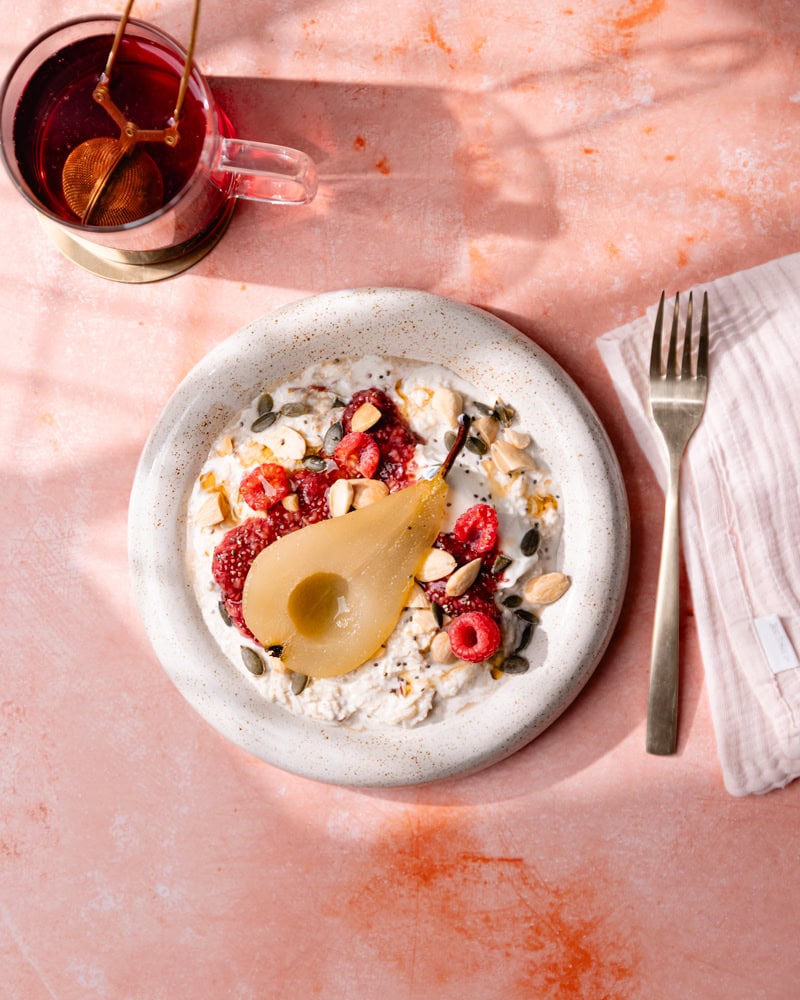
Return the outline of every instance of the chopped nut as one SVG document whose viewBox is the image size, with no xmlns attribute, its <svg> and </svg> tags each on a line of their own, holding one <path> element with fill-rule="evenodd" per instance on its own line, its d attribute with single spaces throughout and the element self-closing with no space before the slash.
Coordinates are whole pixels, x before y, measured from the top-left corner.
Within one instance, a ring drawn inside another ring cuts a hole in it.
<svg viewBox="0 0 800 1000">
<path fill-rule="evenodd" d="M 493 418 L 485 415 L 477 418 L 473 421 L 471 427 L 472 431 L 488 445 L 490 445 L 496 440 L 499 427 L 499 423 Z"/>
<path fill-rule="evenodd" d="M 456 569 L 448 579 L 445 588 L 446 595 L 452 597 L 457 597 L 463 595 L 469 588 L 473 584 L 479 573 L 482 565 L 482 559 L 478 557 Z"/>
<path fill-rule="evenodd" d="M 430 649 L 431 656 L 434 662 L 445 665 L 454 663 L 457 659 L 451 648 L 449 636 L 446 631 L 439 631 L 433 638 Z"/>
<path fill-rule="evenodd" d="M 434 390 L 432 401 L 432 405 L 443 418 L 448 421 L 451 426 L 456 426 L 458 418 L 463 411 L 463 401 L 461 395 L 452 389 L 445 387 L 439 387 Z"/>
<path fill-rule="evenodd" d="M 558 572 L 553 572 L 534 577 L 527 581 L 522 590 L 526 601 L 531 604 L 538 605 L 552 604 L 565 594 L 570 586 L 570 579 L 565 574 Z"/>
<path fill-rule="evenodd" d="M 233 450 L 233 442 L 229 435 L 225 435 L 216 452 L 218 456 L 223 457 L 232 454 Z"/>
<path fill-rule="evenodd" d="M 536 464 L 527 453 L 505 441 L 496 441 L 492 444 L 490 454 L 495 464 L 501 472 L 510 473 L 521 470 L 531 470 L 536 468 Z"/>
<path fill-rule="evenodd" d="M 360 479 L 349 481 L 353 489 L 353 495 L 352 506 L 357 509 L 368 506 L 385 497 L 389 492 L 388 487 L 382 480 Z"/>
<path fill-rule="evenodd" d="M 230 512 L 230 506 L 226 495 L 220 491 L 216 491 L 208 496 L 195 515 L 195 524 L 199 527 L 210 527 L 225 521 Z"/>
<path fill-rule="evenodd" d="M 455 569 L 457 564 L 455 558 L 443 549 L 437 548 L 431 548 L 421 563 L 415 575 L 420 582 L 431 582 L 447 576 Z"/>
<path fill-rule="evenodd" d="M 366 402 L 356 409 L 351 418 L 351 432 L 361 432 L 365 431 L 376 424 L 380 420 L 382 415 L 380 410 L 371 403 Z"/>
<path fill-rule="evenodd" d="M 350 509 L 352 505 L 354 493 L 351 483 L 347 480 L 343 479 L 338 479 L 331 485 L 328 496 L 328 503 L 332 517 L 337 517 L 347 513 Z"/>
<path fill-rule="evenodd" d="M 256 441 L 251 440 L 239 447 L 238 457 L 241 464 L 246 468 L 258 464 L 270 461 L 274 457 L 271 449 Z"/>
<path fill-rule="evenodd" d="M 429 604 L 428 600 L 422 587 L 415 580 L 406 601 L 406 607 L 411 608 L 428 608 Z"/>
<path fill-rule="evenodd" d="M 217 482 L 216 477 L 213 471 L 209 471 L 202 474 L 199 478 L 199 483 L 202 489 L 210 492 L 216 490 L 218 485 Z"/>
<path fill-rule="evenodd" d="M 418 609 L 413 611 L 411 620 L 413 632 L 420 633 L 431 633 L 438 630 L 438 623 L 433 613 L 429 607 L 425 609 Z"/>
<path fill-rule="evenodd" d="M 299 497 L 296 493 L 292 493 L 283 498 L 281 502 L 282 506 L 288 511 L 295 512 L 300 509 L 300 504 Z"/>
<path fill-rule="evenodd" d="M 528 447 L 531 442 L 531 436 L 527 433 L 511 428 L 505 428 L 503 435 L 504 440 L 514 447 L 522 450 Z"/>
<path fill-rule="evenodd" d="M 303 435 L 293 428 L 285 427 L 273 427 L 264 437 L 265 444 L 270 448 L 276 458 L 285 460 L 296 461 L 301 461 L 306 452 L 307 444 Z"/>
</svg>

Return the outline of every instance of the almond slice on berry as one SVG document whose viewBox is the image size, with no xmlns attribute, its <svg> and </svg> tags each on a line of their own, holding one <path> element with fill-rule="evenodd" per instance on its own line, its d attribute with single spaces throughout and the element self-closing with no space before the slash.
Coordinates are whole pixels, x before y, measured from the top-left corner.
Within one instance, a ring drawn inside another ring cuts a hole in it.
<svg viewBox="0 0 800 1000">
<path fill-rule="evenodd" d="M 440 548 L 431 548 L 414 574 L 419 582 L 432 582 L 448 576 L 457 566 L 456 560 L 451 554 Z"/>
<path fill-rule="evenodd" d="M 460 597 L 470 588 L 476 579 L 482 566 L 482 559 L 478 557 L 456 569 L 448 579 L 445 588 L 446 595 L 450 597 Z"/>
<path fill-rule="evenodd" d="M 381 418 L 382 414 L 380 410 L 371 403 L 365 402 L 355 410 L 351 418 L 350 425 L 351 432 L 364 432 L 376 424 Z"/>
</svg>

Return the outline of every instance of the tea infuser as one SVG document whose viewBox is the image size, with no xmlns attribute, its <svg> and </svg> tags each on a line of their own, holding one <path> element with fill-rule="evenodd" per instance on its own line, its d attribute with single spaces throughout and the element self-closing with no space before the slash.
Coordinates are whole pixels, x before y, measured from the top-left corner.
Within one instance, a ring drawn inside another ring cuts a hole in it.
<svg viewBox="0 0 800 1000">
<path fill-rule="evenodd" d="M 178 126 L 190 76 L 199 18 L 200 0 L 195 0 L 190 39 L 174 110 L 166 128 L 157 130 L 142 129 L 127 119 L 111 98 L 109 87 L 112 68 L 126 28 L 134 0 L 129 0 L 121 19 L 103 72 L 92 96 L 120 128 L 120 138 L 99 137 L 84 141 L 69 154 L 62 172 L 62 186 L 67 203 L 84 225 L 113 226 L 125 225 L 157 210 L 163 202 L 164 185 L 160 170 L 154 160 L 139 145 L 146 142 L 162 142 L 174 149 L 180 138 Z"/>
</svg>

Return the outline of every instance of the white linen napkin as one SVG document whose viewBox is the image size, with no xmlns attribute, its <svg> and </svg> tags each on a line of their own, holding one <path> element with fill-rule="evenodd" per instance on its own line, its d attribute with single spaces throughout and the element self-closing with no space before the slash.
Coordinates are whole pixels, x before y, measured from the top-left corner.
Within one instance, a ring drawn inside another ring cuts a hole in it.
<svg viewBox="0 0 800 1000">
<path fill-rule="evenodd" d="M 707 284 L 710 326 L 709 392 L 704 417 L 688 446 L 682 469 L 681 496 L 682 547 L 690 584 L 717 746 L 726 788 L 733 796 L 762 793 L 784 786 L 800 774 L 800 512 L 800 253 Z M 637 439 L 663 487 L 666 479 L 666 450 L 650 415 L 647 386 L 650 349 L 656 306 L 647 315 L 598 339 L 597 345 Z M 694 289 L 694 332 L 697 337 L 703 287 Z M 665 308 L 665 329 L 669 329 L 672 311 Z"/>
</svg>

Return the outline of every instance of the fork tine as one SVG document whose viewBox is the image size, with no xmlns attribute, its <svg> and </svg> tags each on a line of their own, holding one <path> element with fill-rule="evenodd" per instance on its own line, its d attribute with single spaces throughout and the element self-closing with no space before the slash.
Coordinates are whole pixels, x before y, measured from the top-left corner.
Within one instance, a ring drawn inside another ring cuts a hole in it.
<svg viewBox="0 0 800 1000">
<path fill-rule="evenodd" d="M 681 368 L 681 378 L 691 378 L 691 373 L 692 333 L 693 304 L 693 297 L 690 290 L 688 302 Z"/>
<path fill-rule="evenodd" d="M 665 294 L 662 290 L 655 323 L 651 350 L 650 371 L 650 379 L 656 379 L 661 377 L 662 330 Z"/>
<path fill-rule="evenodd" d="M 708 314 L 708 296 L 704 291 L 699 340 L 697 366 L 697 377 L 707 377 L 708 367 L 709 341 Z"/>
<path fill-rule="evenodd" d="M 668 378 L 676 374 L 677 339 L 679 312 L 679 293 L 676 293 L 673 315 L 673 319 L 670 336 L 667 359 L 666 374 Z"/>
</svg>

